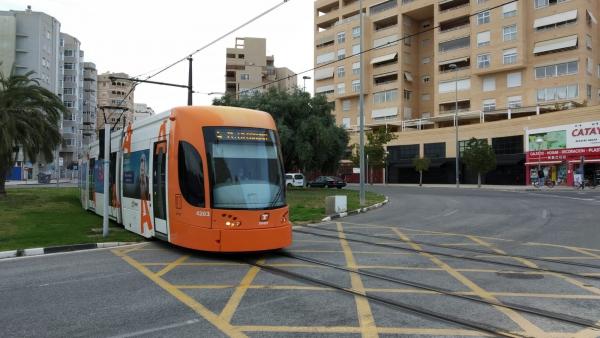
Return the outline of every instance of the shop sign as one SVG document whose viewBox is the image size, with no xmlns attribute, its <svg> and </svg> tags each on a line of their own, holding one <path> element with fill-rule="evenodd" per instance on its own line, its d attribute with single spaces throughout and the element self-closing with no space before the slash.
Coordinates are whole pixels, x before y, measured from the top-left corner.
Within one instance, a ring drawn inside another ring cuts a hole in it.
<svg viewBox="0 0 600 338">
<path fill-rule="evenodd" d="M 596 157 L 600 156 L 600 147 L 591 147 L 589 148 L 584 148 L 562 149 L 552 150 L 532 151 L 528 152 L 526 156 L 527 162 L 546 161 L 554 161 L 577 160 L 582 156 L 587 157 L 592 156 Z"/>
<path fill-rule="evenodd" d="M 572 124 L 574 125 L 565 125 L 539 129 L 527 130 L 527 151 L 540 151 L 560 149 L 567 149 L 593 147 L 600 147 L 600 121 Z"/>
</svg>

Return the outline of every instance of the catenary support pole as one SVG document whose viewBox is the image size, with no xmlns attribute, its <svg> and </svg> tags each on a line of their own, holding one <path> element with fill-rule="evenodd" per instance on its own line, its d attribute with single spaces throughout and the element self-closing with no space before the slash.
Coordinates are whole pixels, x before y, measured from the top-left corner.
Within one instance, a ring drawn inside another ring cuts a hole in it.
<svg viewBox="0 0 600 338">
<path fill-rule="evenodd" d="M 359 103 L 359 127 L 360 131 L 359 140 L 359 153 L 360 161 L 359 159 L 360 169 L 360 191 L 359 195 L 360 205 L 364 206 L 366 202 L 365 199 L 365 164 L 364 141 L 364 125 L 365 121 L 364 116 L 364 91 L 363 74 L 364 70 L 363 63 L 363 15 L 362 10 L 363 12 L 362 0 L 359 0 L 360 36 L 359 48 L 360 52 L 359 57 L 360 69 L 359 84 L 360 88 Z"/>
<path fill-rule="evenodd" d="M 188 82 L 188 106 L 192 106 L 193 104 L 192 93 L 193 95 L 193 81 L 192 76 L 193 72 L 192 71 L 192 66 L 193 60 L 191 56 L 189 57 L 188 58 L 189 63 Z"/>
<path fill-rule="evenodd" d="M 103 177 L 104 181 L 103 202 L 103 237 L 107 237 L 109 233 L 109 197 L 110 193 L 109 189 L 110 151 L 110 124 L 105 123 L 104 128 L 104 158 L 103 165 L 104 163 Z"/>
</svg>

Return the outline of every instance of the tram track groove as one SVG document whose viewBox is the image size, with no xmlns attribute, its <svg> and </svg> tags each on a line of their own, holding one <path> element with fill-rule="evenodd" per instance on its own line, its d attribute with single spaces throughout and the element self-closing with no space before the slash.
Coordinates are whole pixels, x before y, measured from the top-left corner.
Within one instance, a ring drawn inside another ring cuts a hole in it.
<svg viewBox="0 0 600 338">
<path fill-rule="evenodd" d="M 379 247 L 387 248 L 422 254 L 428 254 L 436 256 L 441 256 L 463 260 L 473 261 L 488 264 L 506 266 L 513 268 L 529 270 L 546 273 L 559 274 L 567 275 L 584 279 L 593 280 L 600 280 L 600 276 L 585 275 L 578 273 L 568 271 L 528 266 L 512 263 L 495 261 L 474 257 L 464 256 L 455 254 L 411 248 L 382 243 L 375 243 L 363 240 L 352 238 L 346 238 L 347 241 Z M 326 238 L 337 239 L 336 236 L 308 231 L 294 229 L 294 232 Z M 374 237 L 381 240 L 391 240 L 403 244 L 407 244 L 400 240 L 369 235 L 345 231 L 346 234 L 363 236 L 368 237 Z M 329 232 L 338 233 L 334 230 L 312 227 L 308 228 L 315 229 Z M 526 258 L 515 255 L 506 255 L 507 258 Z M 482 251 L 488 254 L 493 254 L 496 256 L 504 256 L 490 251 Z M 443 247 L 444 249 L 457 250 L 465 250 L 461 248 Z M 569 266 L 569 261 L 564 263 Z M 420 245 L 427 245 L 425 242 Z M 413 243 L 419 244 L 417 241 Z M 595 268 L 600 269 L 600 267 Z"/>
<path fill-rule="evenodd" d="M 354 296 L 359 296 L 395 309 L 405 311 L 422 316 L 439 320 L 452 324 L 457 325 L 495 336 L 501 337 L 524 338 L 531 338 L 528 336 L 516 333 L 488 324 L 484 324 L 469 320 L 437 312 L 421 307 L 400 302 L 389 300 L 382 297 L 371 295 L 357 291 L 351 288 L 347 288 L 334 283 L 315 278 L 310 277 L 283 269 L 248 260 L 241 260 L 241 262 L 290 279 L 299 280 L 315 285 L 328 287 Z"/>
<path fill-rule="evenodd" d="M 412 287 L 423 290 L 432 291 L 440 294 L 493 306 L 497 306 L 514 310 L 524 312 L 542 317 L 580 326 L 587 328 L 593 328 L 600 329 L 600 325 L 594 321 L 588 319 L 554 312 L 508 302 L 497 302 L 471 296 L 458 294 L 450 290 L 416 282 L 401 279 L 373 272 L 363 269 L 351 269 L 337 264 L 299 255 L 287 251 L 277 252 L 277 255 L 294 259 L 322 266 L 325 266 L 344 271 L 393 283 Z"/>
</svg>

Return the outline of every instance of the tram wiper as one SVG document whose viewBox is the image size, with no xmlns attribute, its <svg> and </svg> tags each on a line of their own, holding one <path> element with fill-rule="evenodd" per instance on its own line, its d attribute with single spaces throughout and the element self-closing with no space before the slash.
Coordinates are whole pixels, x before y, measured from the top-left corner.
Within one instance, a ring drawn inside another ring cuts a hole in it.
<svg viewBox="0 0 600 338">
<path fill-rule="evenodd" d="M 283 191 L 284 187 L 284 185 L 280 185 L 277 194 L 276 194 L 274 199 L 270 202 L 270 206 L 268 207 L 274 207 L 276 203 L 279 199 L 280 196 Z"/>
</svg>

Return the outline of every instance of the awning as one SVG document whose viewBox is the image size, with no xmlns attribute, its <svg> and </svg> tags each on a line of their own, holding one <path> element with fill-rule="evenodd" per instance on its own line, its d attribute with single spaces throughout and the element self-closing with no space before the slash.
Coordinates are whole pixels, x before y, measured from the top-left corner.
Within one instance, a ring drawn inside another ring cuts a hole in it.
<svg viewBox="0 0 600 338">
<path fill-rule="evenodd" d="M 389 107 L 391 108 L 376 109 L 372 110 L 371 117 L 372 118 L 379 118 L 393 116 L 397 116 L 398 114 L 398 107 Z"/>
<path fill-rule="evenodd" d="M 469 57 L 463 57 L 461 58 L 453 59 L 444 61 L 440 61 L 439 64 L 440 66 L 445 65 L 462 62 L 465 62 L 469 60 Z"/>
<path fill-rule="evenodd" d="M 556 14 L 536 19 L 534 22 L 534 28 L 537 28 L 545 26 L 551 25 L 562 22 L 574 20 L 577 18 L 578 10 L 574 10 Z"/>
<path fill-rule="evenodd" d="M 398 53 L 396 52 L 397 53 L 393 53 L 381 56 L 374 58 L 371 60 L 371 64 L 376 64 L 385 62 L 393 60 L 397 57 Z"/>
<path fill-rule="evenodd" d="M 322 68 L 315 70 L 315 75 L 314 73 L 315 80 L 322 80 L 324 79 L 333 78 L 334 74 L 334 67 L 328 67 L 326 68 Z"/>
<path fill-rule="evenodd" d="M 409 72 L 404 72 L 404 76 L 406 80 L 406 81 L 411 82 L 413 82 L 413 78 L 411 73 Z"/>
<path fill-rule="evenodd" d="M 537 166 L 538 164 L 542 165 L 546 165 L 559 164 L 563 163 L 563 161 L 541 161 L 539 162 L 526 162 L 525 165 L 528 166 Z"/>
<path fill-rule="evenodd" d="M 569 48 L 577 46 L 578 40 L 578 35 L 572 35 L 570 36 L 564 37 L 556 39 L 539 42 L 536 43 L 534 49 L 534 54 L 537 54 L 546 52 L 565 48 Z"/>
<path fill-rule="evenodd" d="M 587 14 L 591 20 L 594 24 L 597 24 L 597 20 L 596 19 L 593 15 L 589 10 L 586 10 Z"/>
<path fill-rule="evenodd" d="M 325 92 L 334 91 L 335 87 L 334 85 L 327 85 L 329 86 L 325 86 L 317 87 L 315 90 L 316 93 L 321 93 Z"/>
</svg>

